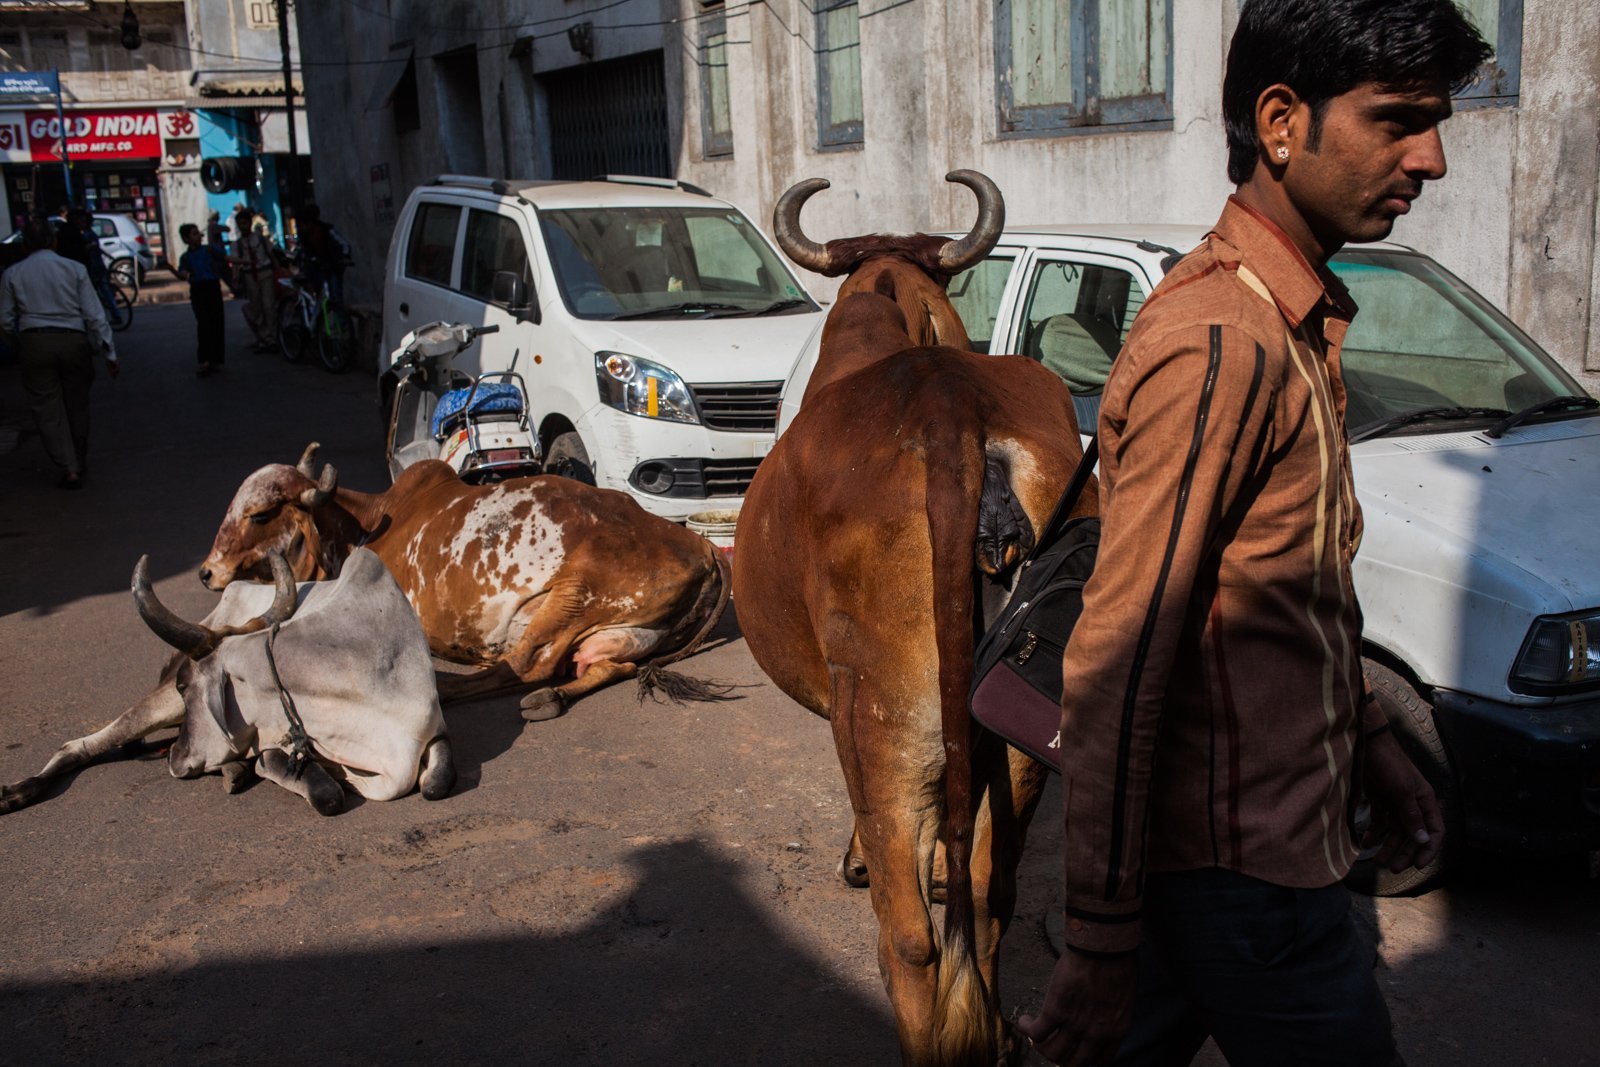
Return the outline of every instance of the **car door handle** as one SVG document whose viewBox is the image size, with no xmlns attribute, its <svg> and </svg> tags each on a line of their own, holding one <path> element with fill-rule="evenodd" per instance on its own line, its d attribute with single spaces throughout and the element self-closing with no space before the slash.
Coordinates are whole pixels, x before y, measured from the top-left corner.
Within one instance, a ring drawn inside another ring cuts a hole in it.
<svg viewBox="0 0 1600 1067">
<path fill-rule="evenodd" d="M 409 315 L 409 305 L 405 302 L 401 302 L 398 309 L 401 315 Z"/>
</svg>

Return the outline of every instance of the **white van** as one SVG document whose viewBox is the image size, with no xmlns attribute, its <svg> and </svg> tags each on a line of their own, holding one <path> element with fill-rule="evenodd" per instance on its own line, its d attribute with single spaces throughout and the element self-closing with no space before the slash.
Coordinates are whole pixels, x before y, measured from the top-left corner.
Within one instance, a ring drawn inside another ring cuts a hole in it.
<svg viewBox="0 0 1600 1067">
<path fill-rule="evenodd" d="M 386 413 L 396 382 L 389 363 L 405 333 L 434 320 L 501 327 L 462 355 L 458 369 L 469 375 L 516 366 L 528 385 L 530 410 L 550 471 L 628 492 L 651 512 L 676 521 L 709 509 L 736 509 L 774 437 L 784 377 L 824 316 L 771 244 L 736 207 L 684 182 L 620 176 L 585 182 L 532 182 L 446 175 L 412 191 L 399 217 L 385 268 L 379 398 Z"/>
<path fill-rule="evenodd" d="M 1361 308 L 1342 348 L 1353 478 L 1366 523 L 1353 574 L 1364 617 L 1363 650 L 1367 676 L 1401 740 L 1441 797 L 1453 844 L 1580 853 L 1600 851 L 1600 554 L 1595 537 L 1600 521 L 1600 406 L 1542 349 L 1480 295 L 1428 257 L 1392 242 L 1348 247 L 1329 263 Z M 978 352 L 1027 354 L 1056 372 L 1071 388 L 1081 428 L 1094 429 L 1101 388 L 1141 305 L 1175 260 L 1204 239 L 1205 226 L 1012 226 L 985 260 L 952 280 L 948 291 Z M 798 361 L 786 390 L 781 429 L 793 420 L 818 352 L 813 343 Z M 1415 889 L 1438 872 L 1438 867 L 1375 879 L 1380 893 Z"/>
</svg>

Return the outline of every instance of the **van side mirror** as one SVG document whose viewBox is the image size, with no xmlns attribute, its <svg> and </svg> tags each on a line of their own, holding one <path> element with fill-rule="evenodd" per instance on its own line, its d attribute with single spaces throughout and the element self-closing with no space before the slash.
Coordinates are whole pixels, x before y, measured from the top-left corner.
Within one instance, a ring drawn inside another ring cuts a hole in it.
<svg viewBox="0 0 1600 1067">
<path fill-rule="evenodd" d="M 505 307 L 523 321 L 539 322 L 539 316 L 536 308 L 531 307 L 526 281 L 519 273 L 508 271 L 496 271 L 493 276 L 491 286 L 491 298 L 492 302 Z"/>
</svg>

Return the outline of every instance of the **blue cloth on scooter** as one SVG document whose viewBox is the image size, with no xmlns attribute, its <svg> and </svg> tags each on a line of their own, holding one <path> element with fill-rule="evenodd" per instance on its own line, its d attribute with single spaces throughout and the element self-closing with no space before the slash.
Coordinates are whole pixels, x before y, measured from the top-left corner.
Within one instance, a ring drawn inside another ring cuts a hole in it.
<svg viewBox="0 0 1600 1067">
<path fill-rule="evenodd" d="M 471 415 L 498 413 L 519 413 L 524 405 L 520 388 L 512 383 L 481 383 L 477 388 L 475 396 L 470 387 L 451 390 L 442 397 L 435 410 L 432 422 L 432 433 L 437 438 L 443 434 L 445 425 L 463 414 L 469 397 L 473 397 Z"/>
</svg>

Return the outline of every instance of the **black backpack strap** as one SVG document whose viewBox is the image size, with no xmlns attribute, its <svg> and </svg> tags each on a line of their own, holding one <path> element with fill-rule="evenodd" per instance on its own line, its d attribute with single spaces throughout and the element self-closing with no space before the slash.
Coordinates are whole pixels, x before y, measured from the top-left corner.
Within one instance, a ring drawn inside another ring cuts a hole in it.
<svg viewBox="0 0 1600 1067">
<path fill-rule="evenodd" d="M 1073 508 L 1091 476 L 1098 458 L 1098 435 L 1092 435 L 1072 476 L 1041 534 L 1037 538 L 1031 557 L 1052 543 L 1061 533 Z"/>
</svg>

